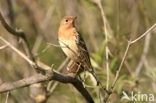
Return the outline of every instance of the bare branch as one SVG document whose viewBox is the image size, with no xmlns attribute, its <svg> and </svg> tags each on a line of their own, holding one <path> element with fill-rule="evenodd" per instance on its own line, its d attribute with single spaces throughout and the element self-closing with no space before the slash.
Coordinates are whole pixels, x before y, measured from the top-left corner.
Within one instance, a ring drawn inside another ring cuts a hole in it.
<svg viewBox="0 0 156 103">
<path fill-rule="evenodd" d="M 137 38 L 135 40 L 129 41 L 124 55 L 119 67 L 118 71 L 117 71 L 115 79 L 112 85 L 112 87 L 113 89 L 119 76 L 119 74 L 121 70 L 123 63 L 125 60 L 127 54 L 130 46 L 135 43 L 137 42 L 145 36 L 149 34 L 149 32 L 150 34 L 152 30 L 156 27 L 156 23 L 152 25 L 147 31 Z"/>
<path fill-rule="evenodd" d="M 94 4 L 95 2 L 96 4 L 99 8 L 101 13 L 103 24 L 103 31 L 105 35 L 105 43 L 106 41 L 105 53 L 106 63 L 107 77 L 106 89 L 108 90 L 109 88 L 109 79 L 110 81 L 109 75 L 109 71 L 110 73 L 109 68 L 109 52 L 108 43 L 108 39 L 109 37 L 107 36 L 112 35 L 112 31 L 108 22 L 104 11 L 101 3 L 101 0 L 93 0 Z"/>
<path fill-rule="evenodd" d="M 47 91 L 49 91 L 52 95 L 52 93 L 59 83 L 60 82 L 50 81 L 47 86 Z M 57 70 L 58 72 L 59 70 L 59 72 L 63 70 L 64 66 L 69 62 L 69 58 L 65 58 L 67 59 L 61 63 Z"/>
<path fill-rule="evenodd" d="M 0 50 L 4 49 L 9 45 L 2 45 L 4 46 L 0 46 Z"/>
<path fill-rule="evenodd" d="M 103 20 L 104 27 L 104 31 L 106 43 L 105 53 L 106 63 L 107 77 L 107 86 L 106 87 L 108 91 L 109 87 L 109 71 L 110 73 L 109 68 L 109 55 L 108 50 L 109 52 L 108 43 L 108 37 L 109 33 L 107 29 L 107 25 L 106 27 L 107 23 L 107 21 L 104 11 L 102 7 L 101 0 L 98 2 L 98 5 L 100 9 Z"/>
<path fill-rule="evenodd" d="M 47 46 L 52 46 L 62 48 L 60 47 L 65 48 L 66 48 L 66 46 L 62 46 L 50 43 L 46 43 L 49 45 Z"/>
<path fill-rule="evenodd" d="M 30 46 L 24 32 L 21 30 L 19 30 L 15 29 L 15 30 L 10 26 L 9 26 L 3 17 L 0 11 L 0 20 L 5 29 L 11 34 L 17 37 L 19 37 L 23 39 L 27 47 L 29 54 L 30 58 L 34 61 L 35 61 L 35 59 L 31 51 Z"/>
<path fill-rule="evenodd" d="M 12 34 L 17 37 L 25 38 L 24 35 L 24 33 L 23 32 L 19 30 L 15 30 L 9 26 L 3 17 L 0 11 L 0 20 L 5 29 Z"/>
<path fill-rule="evenodd" d="M 40 75 L 42 74 L 37 74 L 37 75 L 21 80 L 17 81 L 12 83 L 13 82 L 5 82 L 0 85 L 0 93 L 2 93 L 13 90 L 23 87 L 25 87 L 32 84 L 40 82 L 47 80 L 48 80 L 48 76 Z"/>
<path fill-rule="evenodd" d="M 26 87 L 32 84 L 36 83 L 43 82 L 51 80 L 55 80 L 63 83 L 69 83 L 73 85 L 83 96 L 88 102 L 89 103 L 94 103 L 93 99 L 92 98 L 88 92 L 83 86 L 82 82 L 76 78 L 70 77 L 71 76 L 60 75 L 62 74 L 55 72 L 57 71 L 54 71 L 49 74 L 49 72 L 47 75 L 37 74 L 28 78 L 23 79 L 18 81 L 12 82 L 6 82 L 1 84 L 0 87 L 0 93 L 2 93 L 13 90 L 24 87 Z"/>
<path fill-rule="evenodd" d="M 34 62 L 29 59 L 26 55 L 21 52 L 12 45 L 10 43 L 0 36 L 0 40 L 1 40 L 12 49 L 24 59 L 31 65 L 34 66 L 36 64 Z"/>
<path fill-rule="evenodd" d="M 134 40 L 131 41 L 131 44 L 135 43 L 141 39 L 145 36 L 149 34 L 156 26 L 156 23 L 154 24 L 144 33 L 140 36 Z"/>
<path fill-rule="evenodd" d="M 136 76 L 138 76 L 144 63 L 144 61 L 146 58 L 149 48 L 151 35 L 150 34 L 145 36 L 145 40 L 144 43 L 145 41 L 144 45 L 143 52 L 141 56 L 141 58 L 136 68 L 135 72 Z"/>
<path fill-rule="evenodd" d="M 6 97 L 5 103 L 8 103 L 8 100 L 10 92 L 8 90 Z"/>
<path fill-rule="evenodd" d="M 123 57 L 119 67 L 115 76 L 115 78 L 111 87 L 111 90 L 108 92 L 110 92 L 107 97 L 106 97 L 104 102 L 106 103 L 114 88 L 117 81 L 119 77 L 119 75 L 125 60 L 128 53 L 129 49 L 131 45 L 137 42 L 145 36 L 149 34 L 149 32 L 150 34 L 152 30 L 156 27 L 156 22 L 154 25 L 150 27 L 147 31 L 137 38 L 135 40 L 131 41 L 132 40 L 128 41 L 128 46 L 127 44 L 126 50 Z"/>
<path fill-rule="evenodd" d="M 128 52 L 129 48 L 131 44 L 131 41 L 128 41 L 128 44 L 125 52 L 121 62 L 119 68 L 116 73 L 116 75 L 111 88 L 113 89 L 118 79 L 120 71 L 121 71 L 122 67 Z"/>
</svg>

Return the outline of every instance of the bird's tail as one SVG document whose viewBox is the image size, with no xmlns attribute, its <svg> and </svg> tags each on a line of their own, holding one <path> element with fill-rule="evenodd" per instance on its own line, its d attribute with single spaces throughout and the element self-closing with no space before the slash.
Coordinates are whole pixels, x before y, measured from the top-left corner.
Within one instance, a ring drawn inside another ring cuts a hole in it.
<svg viewBox="0 0 156 103">
<path fill-rule="evenodd" d="M 96 82 L 96 86 L 97 86 L 101 85 L 102 87 L 102 84 L 98 78 L 92 66 L 91 65 L 87 65 L 87 69 L 88 67 L 87 71 L 92 74 L 92 76 Z"/>
</svg>

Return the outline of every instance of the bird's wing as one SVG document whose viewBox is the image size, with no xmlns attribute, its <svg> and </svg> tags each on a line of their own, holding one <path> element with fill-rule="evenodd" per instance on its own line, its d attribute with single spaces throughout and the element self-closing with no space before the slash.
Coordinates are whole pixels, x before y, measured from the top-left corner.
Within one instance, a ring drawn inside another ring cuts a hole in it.
<svg viewBox="0 0 156 103">
<path fill-rule="evenodd" d="M 81 61 L 85 64 L 82 64 L 86 67 L 83 67 L 89 70 L 89 71 L 93 71 L 90 60 L 90 58 L 88 50 L 86 46 L 86 44 L 80 33 L 76 32 L 76 42 L 77 44 L 79 49 L 78 49 L 80 54 L 79 54 Z"/>
</svg>

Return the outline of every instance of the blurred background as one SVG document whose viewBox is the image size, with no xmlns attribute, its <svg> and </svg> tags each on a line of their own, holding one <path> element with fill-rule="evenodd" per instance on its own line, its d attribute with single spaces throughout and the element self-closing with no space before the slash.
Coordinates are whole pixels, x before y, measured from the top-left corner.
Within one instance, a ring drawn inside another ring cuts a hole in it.
<svg viewBox="0 0 156 103">
<path fill-rule="evenodd" d="M 76 26 L 77 28 L 84 38 L 90 53 L 92 64 L 95 69 L 96 73 L 104 86 L 108 86 L 110 89 L 124 54 L 129 40 L 133 40 L 142 34 L 156 22 L 156 0 L 100 0 L 76 0 L 0 0 L 0 11 L 7 22 L 11 26 L 15 29 L 21 29 L 25 32 L 30 44 L 32 52 L 37 58 L 49 66 L 53 65 L 54 69 L 59 71 L 63 71 L 65 65 L 61 66 L 66 61 L 66 57 L 60 48 L 53 46 L 47 47 L 47 43 L 58 45 L 57 36 L 58 29 L 60 21 L 64 16 L 69 15 L 77 16 Z M 126 91 L 129 95 L 133 90 L 136 94 L 137 92 L 156 95 L 156 47 L 154 43 L 156 39 L 156 28 L 153 32 L 143 38 L 131 46 L 129 50 L 120 73 L 119 78 L 115 86 L 114 91 L 108 100 L 108 103 L 134 103 L 125 100 L 121 100 L 122 92 Z M 52 81 L 49 83 L 45 82 L 41 84 L 37 84 L 27 87 L 11 91 L 9 94 L 8 103 L 81 103 L 85 102 L 84 98 L 69 84 L 63 84 Z M 13 82 L 30 76 L 35 74 L 32 67 L 23 59 L 11 49 L 8 47 L 0 50 L 0 80 Z M 21 51 L 26 54 L 25 49 L 20 39 L 9 34 L 0 23 L 0 36 L 4 38 Z M 100 103 L 99 96 L 99 88 L 87 88 L 94 99 L 96 103 Z M 108 63 L 109 65 L 109 85 L 107 84 L 106 55 L 106 47 L 109 49 L 107 50 L 109 57 Z M 0 103 L 4 103 L 6 98 L 6 93 L 0 94 Z M 107 36 L 104 30 L 103 16 L 106 20 Z M 5 44 L 0 40 L 0 46 Z M 103 9 L 104 15 L 100 14 Z M 138 102 L 142 103 L 146 102 Z"/>
</svg>

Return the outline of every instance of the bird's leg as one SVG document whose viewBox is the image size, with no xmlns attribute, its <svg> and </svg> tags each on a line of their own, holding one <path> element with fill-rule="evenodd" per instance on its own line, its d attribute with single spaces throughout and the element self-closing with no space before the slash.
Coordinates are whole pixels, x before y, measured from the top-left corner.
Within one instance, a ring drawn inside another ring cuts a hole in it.
<svg viewBox="0 0 156 103">
<path fill-rule="evenodd" d="M 78 77 L 80 81 L 81 81 L 85 89 L 86 86 L 85 86 L 85 79 L 82 79 L 81 75 L 80 74 L 81 73 L 81 70 L 80 69 L 82 69 L 81 66 L 83 65 L 81 63 L 77 63 L 78 66 L 78 68 L 77 68 Z M 84 69 L 83 69 L 84 70 Z M 83 72 L 84 72 L 84 71 Z"/>
<path fill-rule="evenodd" d="M 68 75 L 75 77 L 76 77 L 78 73 L 77 72 L 78 67 L 77 63 L 76 63 L 72 60 L 71 59 L 67 66 L 67 69 Z"/>
<path fill-rule="evenodd" d="M 81 62 L 79 65 L 77 62 L 78 67 L 76 73 L 79 75 L 81 71 L 80 72 L 81 66 Z"/>
</svg>

